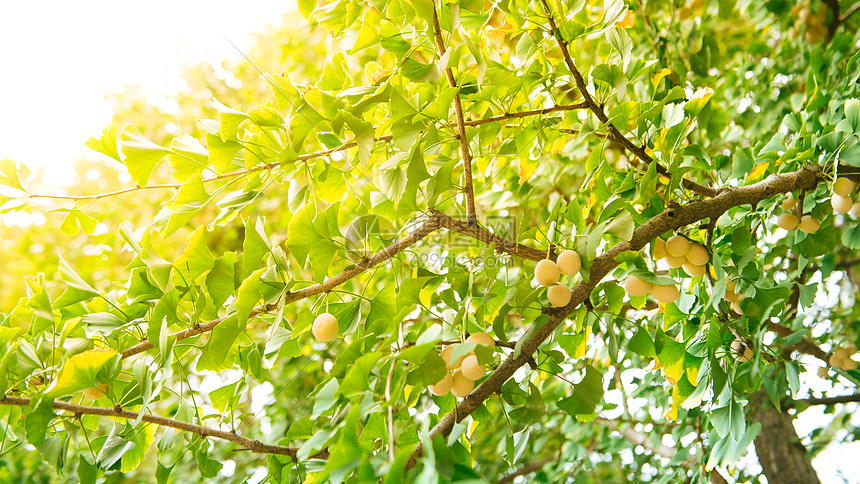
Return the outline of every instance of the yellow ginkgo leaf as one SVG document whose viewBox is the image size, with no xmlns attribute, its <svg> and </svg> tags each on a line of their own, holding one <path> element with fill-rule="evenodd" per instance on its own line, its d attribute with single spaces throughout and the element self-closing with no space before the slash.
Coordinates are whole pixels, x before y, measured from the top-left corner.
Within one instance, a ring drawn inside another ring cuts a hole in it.
<svg viewBox="0 0 860 484">
<path fill-rule="evenodd" d="M 47 390 L 46 394 L 50 399 L 72 394 L 96 385 L 95 377 L 107 362 L 118 354 L 112 349 L 99 348 L 82 352 L 71 357 L 62 367 L 58 376 Z"/>
<path fill-rule="evenodd" d="M 634 14 L 632 10 L 627 10 L 624 18 L 616 24 L 616 28 L 623 29 L 628 29 L 633 27 L 635 23 L 635 18 Z"/>
</svg>

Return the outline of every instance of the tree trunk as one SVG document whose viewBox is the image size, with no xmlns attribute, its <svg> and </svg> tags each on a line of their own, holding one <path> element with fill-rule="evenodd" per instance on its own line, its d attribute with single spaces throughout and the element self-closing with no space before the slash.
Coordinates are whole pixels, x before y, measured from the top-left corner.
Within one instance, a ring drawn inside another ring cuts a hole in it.
<svg viewBox="0 0 860 484">
<path fill-rule="evenodd" d="M 754 443 L 759 462 L 769 483 L 789 484 L 793 483 L 806 484 L 817 484 L 821 482 L 807 457 L 807 451 L 801 442 L 793 425 L 793 420 L 789 414 L 778 412 L 771 404 L 763 390 L 758 392 L 753 404 L 752 420 L 761 424 L 761 430 Z"/>
</svg>

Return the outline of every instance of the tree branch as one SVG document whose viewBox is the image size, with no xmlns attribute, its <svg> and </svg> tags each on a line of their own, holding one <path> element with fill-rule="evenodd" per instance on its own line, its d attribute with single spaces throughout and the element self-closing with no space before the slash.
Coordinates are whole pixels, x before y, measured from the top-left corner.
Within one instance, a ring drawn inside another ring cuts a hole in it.
<svg viewBox="0 0 860 484">
<path fill-rule="evenodd" d="M 646 153 L 644 146 L 637 146 L 625 136 L 611 123 L 602 106 L 596 102 L 588 91 L 587 86 L 582 75 L 578 70 L 570 54 L 567 43 L 562 37 L 546 0 L 540 0 L 547 15 L 551 31 L 561 51 L 565 62 L 574 79 L 575 84 L 583 97 L 583 102 L 595 115 L 608 130 L 610 138 L 619 143 L 647 164 L 655 162 L 651 156 Z M 718 195 L 718 190 L 704 186 L 687 179 L 682 179 L 683 186 L 696 193 L 710 197 Z M 656 167 L 658 173 L 669 176 L 667 169 L 658 163 Z"/>
<path fill-rule="evenodd" d="M 55 409 L 72 413 L 77 416 L 86 414 L 133 420 L 140 419 L 145 422 L 197 434 L 203 437 L 212 437 L 234 443 L 254 453 L 286 455 L 297 461 L 297 448 L 266 444 L 241 436 L 235 433 L 197 425 L 173 419 L 147 414 L 141 415 L 137 412 L 113 408 L 96 407 L 77 405 L 62 401 L 54 400 L 51 406 Z M 28 407 L 31 402 L 31 398 L 13 397 L 0 398 L 0 405 Z M 329 451 L 323 450 L 313 455 L 312 458 L 326 459 Z"/>
<path fill-rule="evenodd" d="M 829 366 L 828 356 L 827 353 L 820 348 L 808 338 L 804 337 L 798 342 L 790 346 L 790 348 L 815 357 L 823 361 Z M 768 329 L 776 333 L 781 337 L 785 338 L 793 334 L 795 331 L 778 323 L 770 322 L 768 325 Z"/>
<path fill-rule="evenodd" d="M 467 204 L 467 219 L 470 224 L 476 224 L 477 220 L 475 204 L 475 199 L 472 175 L 472 158 L 469 147 L 469 141 L 466 136 L 465 125 L 463 110 L 458 87 L 451 68 L 446 66 L 445 72 L 448 83 L 451 87 L 457 90 L 454 97 L 454 104 L 458 133 L 458 138 L 461 156 L 464 164 L 464 192 Z M 439 51 L 440 57 L 444 57 L 446 50 L 443 39 L 437 13 L 435 2 L 433 2 L 433 25 L 435 33 L 435 40 Z"/>
<path fill-rule="evenodd" d="M 77 201 L 82 200 L 96 200 L 142 190 L 172 189 L 177 190 L 182 187 L 183 183 L 175 183 L 171 184 L 160 184 L 130 187 L 113 191 L 90 195 L 56 195 L 29 193 L 25 198 L 31 199 L 42 198 Z M 464 126 L 475 126 L 502 121 L 571 110 L 582 109 L 586 107 L 582 102 L 568 105 L 561 105 L 545 108 L 504 114 L 481 119 L 464 121 Z M 223 173 L 201 179 L 203 184 L 250 174 L 260 171 L 270 170 L 281 166 L 280 161 Z M 302 162 L 331 155 L 335 153 L 345 151 L 358 146 L 357 142 L 353 141 L 335 148 L 305 154 L 297 157 L 296 161 Z M 384 142 L 393 140 L 393 135 L 385 135 L 375 138 L 373 142 Z M 457 123 L 446 123 L 450 126 L 457 126 Z"/>
<path fill-rule="evenodd" d="M 618 426 L 616 421 L 598 417 L 594 421 L 601 424 L 622 435 L 627 440 L 636 445 L 640 445 L 646 449 L 651 453 L 663 457 L 671 459 L 676 455 L 677 449 L 661 445 L 657 447 L 652 444 L 647 434 L 638 431 L 631 427 L 627 427 L 622 430 Z"/>
<path fill-rule="evenodd" d="M 548 457 L 539 461 L 527 464 L 513 472 L 502 477 L 496 481 L 496 484 L 502 484 L 512 482 L 514 481 L 516 477 L 527 475 L 542 469 L 545 465 L 558 459 L 555 457 Z"/>
<path fill-rule="evenodd" d="M 573 288 L 571 300 L 566 307 L 544 309 L 550 316 L 549 320 L 541 326 L 530 331 L 520 341 L 521 352 L 512 354 L 456 406 L 454 410 L 443 417 L 429 432 L 430 438 L 439 435 L 448 436 L 454 424 L 466 418 L 480 406 L 482 402 L 498 391 L 517 369 L 524 365 L 541 344 L 562 324 L 570 313 L 587 299 L 594 288 L 605 276 L 620 263 L 615 258 L 625 252 L 641 250 L 651 240 L 664 233 L 722 213 L 735 206 L 753 204 L 775 195 L 805 188 L 812 188 L 824 178 L 816 165 L 795 172 L 773 175 L 756 184 L 723 190 L 715 197 L 703 200 L 695 200 L 683 206 L 671 206 L 636 228 L 630 240 L 619 243 L 593 260 L 587 277 Z M 404 469 L 408 470 L 416 465 L 418 459 L 423 453 L 423 447 L 418 443 Z"/>
<path fill-rule="evenodd" d="M 440 213 L 434 213 L 429 219 L 404 238 L 348 269 L 332 277 L 325 282 L 292 292 L 287 292 L 284 297 L 284 303 L 287 304 L 318 294 L 328 291 L 401 252 L 421 240 L 429 234 L 441 227 L 444 215 Z M 216 326 L 226 320 L 228 316 L 225 316 L 169 335 L 179 341 L 210 331 Z M 147 339 L 121 352 L 124 359 L 155 347 Z M 251 312 L 251 316 L 272 311 L 277 308 L 277 304 L 267 304 L 256 308 Z"/>
<path fill-rule="evenodd" d="M 856 394 L 844 395 L 833 397 L 798 399 L 788 401 L 785 405 L 788 408 L 797 407 L 803 405 L 831 405 L 845 403 L 860 402 L 860 393 Z"/>
</svg>

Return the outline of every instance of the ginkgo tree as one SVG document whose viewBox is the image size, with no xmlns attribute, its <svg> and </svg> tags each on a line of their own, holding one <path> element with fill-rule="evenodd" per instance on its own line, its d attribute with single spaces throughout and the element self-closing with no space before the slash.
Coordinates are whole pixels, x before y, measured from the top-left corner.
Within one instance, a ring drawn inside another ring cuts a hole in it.
<svg viewBox="0 0 860 484">
<path fill-rule="evenodd" d="M 838 1 L 788 2 L 478 0 L 300 1 L 299 7 L 323 56 L 284 52 L 291 69 L 257 72 L 267 92 L 241 92 L 245 106 L 215 99 L 188 109 L 208 114 L 164 140 L 152 135 L 152 119 L 121 119 L 86 145 L 126 169 L 132 184 L 107 192 L 45 193 L 13 159 L 0 162 L 2 213 L 44 209 L 64 234 L 86 238 L 101 226 L 118 242 L 109 253 L 117 270 L 107 277 L 79 254 L 60 253 L 56 270 L 23 278 L 26 296 L 0 314 L 1 479 L 30 475 L 84 482 L 123 480 L 273 482 L 614 482 L 757 482 L 760 472 L 744 458 L 752 446 L 768 482 L 818 482 L 811 459 L 833 441 L 856 438 L 851 416 L 860 377 L 855 353 L 860 329 L 855 273 L 860 245 L 860 171 L 857 8 Z M 828 410 L 815 433 L 798 436 L 792 422 L 806 407 L 819 405 Z M 136 225 L 120 211 L 102 217 L 99 207 L 114 204 L 151 210 L 151 223 Z"/>
</svg>

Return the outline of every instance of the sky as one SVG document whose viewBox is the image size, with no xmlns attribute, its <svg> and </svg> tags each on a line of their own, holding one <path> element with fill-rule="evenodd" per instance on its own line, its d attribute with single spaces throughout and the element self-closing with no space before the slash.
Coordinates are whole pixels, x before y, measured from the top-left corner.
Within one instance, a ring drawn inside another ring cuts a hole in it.
<svg viewBox="0 0 860 484">
<path fill-rule="evenodd" d="M 104 94 L 120 91 L 125 84 L 138 83 L 147 94 L 168 96 L 184 87 L 179 72 L 183 63 L 239 59 L 240 55 L 224 36 L 244 51 L 252 44 L 249 34 L 260 30 L 267 24 L 279 24 L 282 13 L 291 8 L 291 1 L 246 0 L 242 3 L 219 0 L 149 0 L 142 9 L 140 2 L 79 0 L 74 2 L 4 2 L 0 7 L 0 159 L 8 158 L 33 166 L 47 167 L 43 184 L 59 185 L 70 176 L 73 161 L 83 156 L 97 156 L 83 145 L 90 136 L 101 136 L 102 128 L 111 121 L 111 107 Z M 832 445 L 813 462 L 824 482 L 841 483 L 844 475 L 860 474 L 860 465 L 855 457 L 860 449 L 860 443 Z M 803 413 L 797 424 L 802 435 L 827 418 L 815 409 Z M 804 386 L 822 390 L 813 370 L 803 377 Z M 757 466 L 753 457 L 743 465 Z"/>
<path fill-rule="evenodd" d="M 169 95 L 181 89 L 180 68 L 184 62 L 217 61 L 241 57 L 224 36 L 243 50 L 251 45 L 250 34 L 260 30 L 267 24 L 279 24 L 281 15 L 291 7 L 291 1 L 248 0 L 241 2 L 218 0 L 151 0 L 145 3 L 101 0 L 80 0 L 73 2 L 0 2 L 0 159 L 11 159 L 33 166 L 50 167 L 43 182 L 54 185 L 69 177 L 72 161 L 83 156 L 95 156 L 84 145 L 89 136 L 101 136 L 102 128 L 111 121 L 111 107 L 104 94 L 120 91 L 125 84 L 139 83 L 146 93 Z"/>
</svg>

